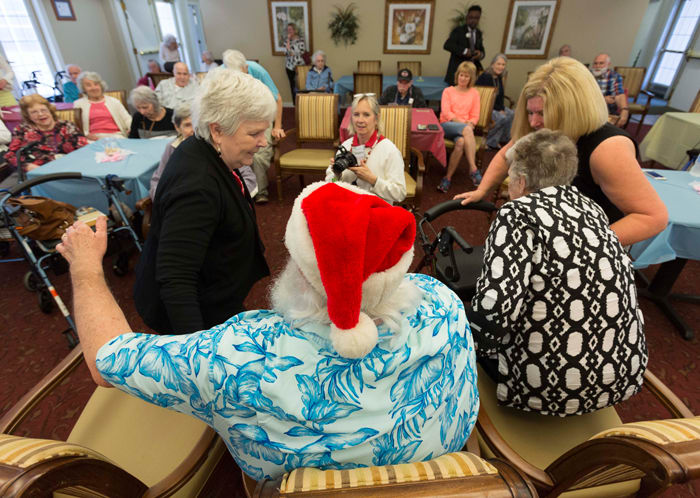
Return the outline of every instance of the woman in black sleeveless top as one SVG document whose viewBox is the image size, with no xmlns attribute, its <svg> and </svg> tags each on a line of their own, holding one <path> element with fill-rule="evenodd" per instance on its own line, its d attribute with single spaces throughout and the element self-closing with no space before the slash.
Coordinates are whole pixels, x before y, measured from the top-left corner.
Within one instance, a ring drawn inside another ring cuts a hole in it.
<svg viewBox="0 0 700 498">
<path fill-rule="evenodd" d="M 504 154 L 514 141 L 531 132 L 545 127 L 563 132 L 577 144 L 579 164 L 578 173 L 573 183 L 580 191 L 598 203 L 607 214 L 613 230 L 623 245 L 629 245 L 656 235 L 666 227 L 668 216 L 666 208 L 643 173 L 636 159 L 636 145 L 626 132 L 607 123 L 607 106 L 598 85 L 588 69 L 575 59 L 560 57 L 551 60 L 539 67 L 529 78 L 520 95 L 511 132 L 512 140 L 492 160 L 477 190 L 456 195 L 466 203 L 481 200 L 502 183 L 508 172 Z"/>
</svg>

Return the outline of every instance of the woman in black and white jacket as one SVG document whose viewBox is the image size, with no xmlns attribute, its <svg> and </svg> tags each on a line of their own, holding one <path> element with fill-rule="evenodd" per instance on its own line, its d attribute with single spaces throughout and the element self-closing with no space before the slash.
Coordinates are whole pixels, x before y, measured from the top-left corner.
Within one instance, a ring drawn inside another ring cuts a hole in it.
<svg viewBox="0 0 700 498">
<path fill-rule="evenodd" d="M 648 357 L 643 329 L 643 318 L 638 305 L 631 262 L 609 224 L 608 218 L 597 204 L 570 184 L 577 172 L 577 153 L 575 145 L 560 132 L 543 129 L 520 138 L 506 154 L 509 170 L 509 190 L 512 200 L 500 209 L 487 238 L 483 268 L 469 316 L 477 346 L 477 358 L 487 372 L 497 383 L 497 397 L 500 403 L 518 409 L 562 416 L 586 413 L 619 403 L 640 390 Z"/>
</svg>

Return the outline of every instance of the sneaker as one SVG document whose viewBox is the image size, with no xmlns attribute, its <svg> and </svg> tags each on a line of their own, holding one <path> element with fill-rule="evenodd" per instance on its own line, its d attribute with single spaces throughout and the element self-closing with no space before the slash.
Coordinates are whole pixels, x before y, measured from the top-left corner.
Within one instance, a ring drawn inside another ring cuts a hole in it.
<svg viewBox="0 0 700 498">
<path fill-rule="evenodd" d="M 260 193 L 256 195 L 254 199 L 256 204 L 266 204 L 269 200 L 268 196 L 269 195 Z"/>
<path fill-rule="evenodd" d="M 482 180 L 482 176 L 479 170 L 475 170 L 474 172 L 470 173 L 470 176 L 474 185 L 478 187 Z"/>
<path fill-rule="evenodd" d="M 445 177 L 439 182 L 441 183 L 437 186 L 437 190 L 443 193 L 446 193 L 449 189 L 451 185 L 451 181 Z"/>
</svg>

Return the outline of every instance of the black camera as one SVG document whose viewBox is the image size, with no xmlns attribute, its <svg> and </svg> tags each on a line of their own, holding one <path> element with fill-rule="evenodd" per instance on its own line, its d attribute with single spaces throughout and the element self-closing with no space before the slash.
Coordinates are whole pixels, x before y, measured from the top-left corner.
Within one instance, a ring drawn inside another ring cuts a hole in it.
<svg viewBox="0 0 700 498">
<path fill-rule="evenodd" d="M 332 169 L 338 176 L 345 170 L 350 167 L 354 167 L 358 165 L 357 159 L 352 152 L 347 150 L 341 145 L 338 149 Z"/>
</svg>

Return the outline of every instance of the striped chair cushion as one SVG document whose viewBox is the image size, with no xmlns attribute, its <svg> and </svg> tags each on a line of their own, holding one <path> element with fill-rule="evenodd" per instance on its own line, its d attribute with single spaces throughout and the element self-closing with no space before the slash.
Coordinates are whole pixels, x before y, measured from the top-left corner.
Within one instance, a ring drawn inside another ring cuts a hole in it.
<svg viewBox="0 0 700 498">
<path fill-rule="evenodd" d="M 406 198 L 415 198 L 416 194 L 416 190 L 417 184 L 415 179 L 406 171 L 404 171 L 405 182 L 406 186 Z"/>
<path fill-rule="evenodd" d="M 700 439 L 700 416 L 692 418 L 661 420 L 630 423 L 598 433 L 592 438 L 600 438 L 614 436 L 628 436 L 642 438 L 660 444 L 678 443 L 696 440 Z"/>
<path fill-rule="evenodd" d="M 490 123 L 491 117 L 497 89 L 494 87 L 490 87 L 476 86 L 475 88 L 478 90 L 480 98 L 480 110 L 479 119 L 476 125 L 484 129 Z"/>
<path fill-rule="evenodd" d="M 619 66 L 613 69 L 623 77 L 623 85 L 627 91 L 629 99 L 634 99 L 640 92 L 646 70 L 646 67 L 627 67 Z"/>
<path fill-rule="evenodd" d="M 56 113 L 58 120 L 66 121 L 74 123 L 79 130 L 83 133 L 82 124 L 82 114 L 81 109 L 77 108 L 68 109 L 56 110 Z"/>
<path fill-rule="evenodd" d="M 382 74 L 366 74 L 354 73 L 354 94 L 365 93 L 374 93 L 378 100 L 382 92 Z"/>
<path fill-rule="evenodd" d="M 380 106 L 380 117 L 384 130 L 384 136 L 390 140 L 399 150 L 404 160 L 408 157 L 409 150 L 411 111 L 410 106 Z"/>
<path fill-rule="evenodd" d="M 411 71 L 414 78 L 422 75 L 422 65 L 421 61 L 397 61 L 397 72 L 404 68 L 408 69 Z"/>
<path fill-rule="evenodd" d="M 372 72 L 376 73 L 381 72 L 381 61 L 377 60 L 366 60 L 362 61 L 358 61 L 358 72 Z"/>
<path fill-rule="evenodd" d="M 337 100 L 337 95 L 331 94 L 327 95 L 313 94 L 299 94 L 298 99 L 297 113 L 298 137 L 301 140 L 332 140 L 336 138 L 337 134 L 337 128 L 335 125 L 334 114 L 337 114 L 336 104 Z"/>
<path fill-rule="evenodd" d="M 284 476 L 280 485 L 280 494 L 285 494 L 297 492 L 346 488 L 350 488 L 408 482 L 427 481 L 479 475 L 489 475 L 498 473 L 497 469 L 487 462 L 473 454 L 464 452 L 458 452 L 445 455 L 429 461 L 406 464 L 367 467 L 348 470 L 321 470 L 313 468 L 306 468 L 296 469 Z"/>
<path fill-rule="evenodd" d="M 82 446 L 60 441 L 28 438 L 3 434 L 0 434 L 0 463 L 11 466 L 22 468 L 26 468 L 43 461 L 59 457 L 70 456 L 80 456 L 89 457 L 109 462 L 110 460 L 99 453 Z"/>
</svg>

